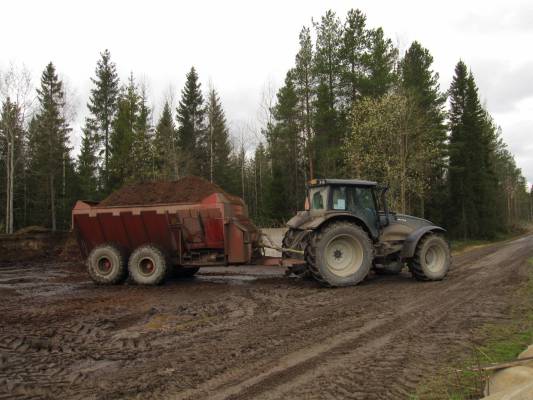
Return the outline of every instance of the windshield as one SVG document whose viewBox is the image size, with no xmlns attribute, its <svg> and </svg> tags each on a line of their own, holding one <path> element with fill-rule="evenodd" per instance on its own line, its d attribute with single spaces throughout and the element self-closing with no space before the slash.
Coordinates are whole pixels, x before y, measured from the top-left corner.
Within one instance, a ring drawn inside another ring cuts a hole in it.
<svg viewBox="0 0 533 400">
<path fill-rule="evenodd" d="M 313 187 L 315 188 L 310 188 L 309 192 L 309 196 L 311 204 L 311 210 L 322 210 L 326 209 L 327 201 L 327 187 Z"/>
</svg>

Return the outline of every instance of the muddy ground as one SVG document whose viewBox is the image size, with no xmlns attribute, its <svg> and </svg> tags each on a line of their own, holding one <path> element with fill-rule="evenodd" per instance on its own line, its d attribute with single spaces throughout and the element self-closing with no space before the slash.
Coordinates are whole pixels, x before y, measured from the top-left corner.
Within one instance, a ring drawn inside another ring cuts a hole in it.
<svg viewBox="0 0 533 400">
<path fill-rule="evenodd" d="M 95 287 L 79 263 L 0 263 L 0 398 L 163 399 L 403 399 L 443 364 L 469 352 L 468 348 L 480 338 L 473 337 L 473 330 L 485 322 L 506 321 L 513 294 L 527 276 L 526 258 L 533 256 L 533 239 L 532 235 L 456 255 L 449 278 L 441 282 L 422 283 L 414 281 L 406 271 L 399 276 L 371 276 L 360 286 L 340 289 L 323 289 L 313 282 L 285 278 L 281 269 L 256 268 L 208 269 L 189 281 L 172 280 L 160 287 L 141 287 L 130 285 Z"/>
</svg>

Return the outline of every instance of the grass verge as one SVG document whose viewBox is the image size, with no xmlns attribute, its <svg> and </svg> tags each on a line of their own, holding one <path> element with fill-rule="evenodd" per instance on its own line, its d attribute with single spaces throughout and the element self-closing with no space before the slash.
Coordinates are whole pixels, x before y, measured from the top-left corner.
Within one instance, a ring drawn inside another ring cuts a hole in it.
<svg viewBox="0 0 533 400">
<path fill-rule="evenodd" d="M 474 372 L 467 369 L 488 364 L 515 360 L 518 354 L 524 350 L 527 346 L 533 343 L 533 257 L 528 262 L 528 281 L 517 290 L 515 304 L 511 307 L 511 321 L 504 324 L 487 324 L 477 330 L 475 337 L 483 338 L 480 345 L 472 347 L 470 355 L 460 363 L 443 368 L 435 377 L 419 386 L 416 394 L 411 396 L 411 400 L 469 400 L 483 398 L 483 389 L 489 374 L 485 372 Z"/>
</svg>

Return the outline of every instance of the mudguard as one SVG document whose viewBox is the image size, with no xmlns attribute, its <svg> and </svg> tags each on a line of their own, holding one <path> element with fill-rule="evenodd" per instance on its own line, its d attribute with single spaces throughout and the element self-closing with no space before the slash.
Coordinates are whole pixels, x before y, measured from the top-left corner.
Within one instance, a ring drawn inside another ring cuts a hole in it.
<svg viewBox="0 0 533 400">
<path fill-rule="evenodd" d="M 401 258 L 404 259 L 413 257 L 415 253 L 416 247 L 419 241 L 426 233 L 431 232 L 447 232 L 444 228 L 437 226 L 429 225 L 431 226 L 425 226 L 418 229 L 413 232 L 408 236 L 404 242 L 401 253 Z"/>
</svg>

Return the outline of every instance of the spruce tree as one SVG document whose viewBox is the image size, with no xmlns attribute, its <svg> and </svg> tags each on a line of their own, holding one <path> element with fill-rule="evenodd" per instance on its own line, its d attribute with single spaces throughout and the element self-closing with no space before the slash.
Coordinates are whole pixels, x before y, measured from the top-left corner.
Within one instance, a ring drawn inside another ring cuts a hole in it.
<svg viewBox="0 0 533 400">
<path fill-rule="evenodd" d="M 477 87 L 472 74 L 468 73 L 466 65 L 460 60 L 455 69 L 455 74 L 450 89 L 450 109 L 449 116 L 451 133 L 449 148 L 450 159 L 449 164 L 449 221 L 454 234 L 463 238 L 489 238 L 494 235 L 496 229 L 494 225 L 495 201 L 495 176 L 491 160 L 494 147 L 494 135 L 487 127 L 486 113 L 480 104 Z"/>
<path fill-rule="evenodd" d="M 65 104 L 62 82 L 58 78 L 54 65 L 49 62 L 41 77 L 41 87 L 37 90 L 39 106 L 37 114 L 33 123 L 29 146 L 31 152 L 30 169 L 34 183 L 32 189 L 35 199 L 34 203 L 36 215 L 41 216 L 41 221 L 49 226 L 55 231 L 58 226 L 58 209 L 64 204 L 63 213 L 66 213 L 66 205 L 64 197 L 66 196 L 66 170 L 72 168 L 68 135 L 71 130 L 63 116 L 63 108 Z"/>
<path fill-rule="evenodd" d="M 298 124 L 298 101 L 292 75 L 289 71 L 286 77 L 284 86 L 277 93 L 277 103 L 274 109 L 275 123 L 267 133 L 268 144 L 271 157 L 272 183 L 269 188 L 270 210 L 271 216 L 278 221 L 287 220 L 301 205 L 303 200 L 301 194 L 303 192 L 302 165 L 300 157 L 302 150 Z M 292 189 L 290 190 L 280 190 L 280 187 Z"/>
<path fill-rule="evenodd" d="M 134 141 L 132 149 L 133 165 L 134 166 L 132 178 L 135 181 L 144 181 L 153 177 L 154 173 L 154 155 L 152 145 L 153 130 L 151 124 L 151 110 L 148 104 L 146 92 L 143 86 L 138 93 L 139 102 L 138 105 L 138 113 L 135 117 L 134 128 Z"/>
<path fill-rule="evenodd" d="M 177 134 L 173 120 L 170 106 L 167 100 L 164 105 L 163 110 L 155 130 L 154 145 L 155 165 L 157 173 L 157 177 L 164 180 L 175 180 L 179 177 L 178 170 L 178 163 Z"/>
<path fill-rule="evenodd" d="M 87 137 L 87 141 L 95 144 L 95 149 L 97 152 L 97 161 L 103 157 L 103 161 L 100 166 L 100 185 L 102 188 L 107 186 L 107 180 L 110 155 L 110 139 L 112 126 L 117 110 L 117 101 L 119 93 L 119 79 L 116 70 L 116 66 L 111 60 L 111 56 L 108 49 L 101 53 L 101 58 L 97 63 L 95 74 L 95 78 L 90 78 L 94 86 L 91 90 L 88 104 L 87 104 L 90 114 L 87 120 L 84 135 L 93 135 L 94 138 Z M 85 166 L 88 168 L 94 168 L 94 166 Z M 84 179 L 93 179 L 88 176 Z M 91 176 L 93 171 L 89 171 Z"/>
<path fill-rule="evenodd" d="M 131 74 L 127 85 L 121 88 L 118 100 L 118 109 L 114 120 L 110 138 L 109 176 L 107 190 L 108 193 L 118 188 L 127 182 L 132 181 L 136 167 L 134 163 L 134 158 L 132 150 L 135 144 L 137 127 L 140 109 L 140 98 L 137 87 Z"/>
<path fill-rule="evenodd" d="M 98 187 L 97 164 L 98 166 L 97 149 L 98 145 L 96 142 L 95 128 L 87 120 L 85 126 L 82 130 L 82 139 L 80 153 L 78 156 L 77 167 L 77 171 L 80 188 L 80 196 L 84 199 L 93 199 L 98 198 Z"/>
<path fill-rule="evenodd" d="M 182 155 L 181 160 L 180 175 L 187 175 L 192 174 L 202 176 L 208 179 L 208 173 L 207 164 L 208 158 L 205 127 L 205 113 L 204 100 L 201 91 L 201 85 L 198 80 L 198 76 L 193 66 L 186 76 L 186 82 L 181 94 L 181 99 L 177 108 L 178 136 L 178 143 L 180 151 Z"/>
<path fill-rule="evenodd" d="M 209 92 L 207 108 L 207 128 L 209 159 L 209 180 L 216 183 L 224 188 L 230 187 L 230 178 L 228 174 L 229 160 L 231 152 L 231 145 L 229 139 L 229 134 L 223 109 L 217 93 L 213 87 Z"/>
</svg>

